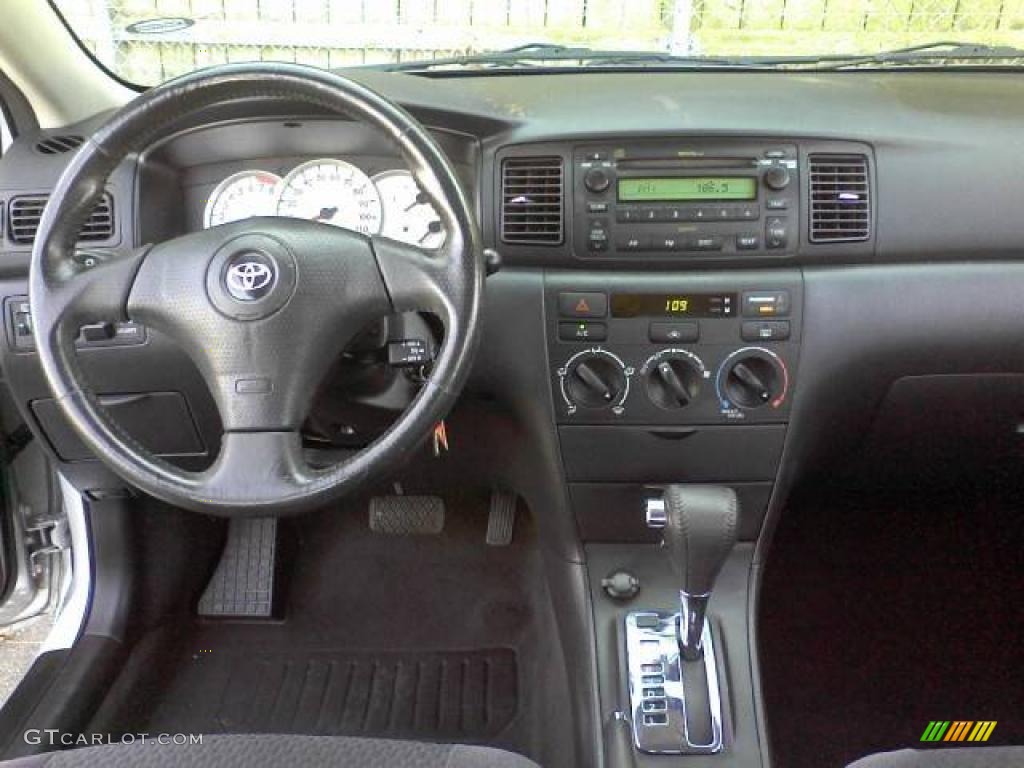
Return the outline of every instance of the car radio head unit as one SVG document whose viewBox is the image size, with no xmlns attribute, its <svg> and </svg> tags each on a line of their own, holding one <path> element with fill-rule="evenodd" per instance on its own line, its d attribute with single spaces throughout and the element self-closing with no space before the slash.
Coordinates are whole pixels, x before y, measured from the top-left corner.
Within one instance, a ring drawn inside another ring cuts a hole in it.
<svg viewBox="0 0 1024 768">
<path fill-rule="evenodd" d="M 686 257 L 785 256 L 794 249 L 799 211 L 799 172 L 796 146 L 788 145 L 717 141 L 690 143 L 652 140 L 621 146 L 611 144 L 574 147 L 574 250 L 582 258 Z"/>
</svg>

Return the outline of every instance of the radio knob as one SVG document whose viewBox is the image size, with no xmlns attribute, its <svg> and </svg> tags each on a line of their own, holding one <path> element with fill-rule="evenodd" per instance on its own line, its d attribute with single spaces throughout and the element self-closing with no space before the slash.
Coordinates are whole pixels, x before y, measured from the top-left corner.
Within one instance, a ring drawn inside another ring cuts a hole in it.
<svg viewBox="0 0 1024 768">
<path fill-rule="evenodd" d="M 788 169 L 783 166 L 773 166 L 764 174 L 764 183 L 772 190 L 780 191 L 784 189 L 789 185 L 791 178 Z"/>
<path fill-rule="evenodd" d="M 584 182 L 587 189 L 593 193 L 602 193 L 608 189 L 611 183 L 611 179 L 606 171 L 600 168 L 592 168 L 585 173 Z"/>
<path fill-rule="evenodd" d="M 647 380 L 647 389 L 650 399 L 659 407 L 670 410 L 679 409 L 687 406 L 699 395 L 703 375 L 696 364 L 687 357 L 666 357 L 652 365 Z"/>
</svg>

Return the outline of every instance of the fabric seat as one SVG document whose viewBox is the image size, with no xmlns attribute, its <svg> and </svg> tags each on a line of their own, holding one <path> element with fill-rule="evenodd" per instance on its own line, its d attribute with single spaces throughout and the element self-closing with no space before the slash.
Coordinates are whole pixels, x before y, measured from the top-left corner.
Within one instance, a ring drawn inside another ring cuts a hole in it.
<svg viewBox="0 0 1024 768">
<path fill-rule="evenodd" d="M 1021 768 L 1024 764 L 1024 747 L 984 747 L 982 748 L 951 748 L 947 749 L 907 750 L 874 754 L 860 759 L 848 766 L 848 768 Z"/>
<path fill-rule="evenodd" d="M 229 735 L 203 736 L 201 744 L 188 745 L 158 744 L 154 733 L 148 743 L 116 744 L 68 750 L 35 755 L 0 764 L 4 768 L 276 768 L 292 765 L 307 768 L 484 768 L 539 768 L 534 762 L 513 753 L 482 747 L 357 738 L 286 735 Z"/>
</svg>

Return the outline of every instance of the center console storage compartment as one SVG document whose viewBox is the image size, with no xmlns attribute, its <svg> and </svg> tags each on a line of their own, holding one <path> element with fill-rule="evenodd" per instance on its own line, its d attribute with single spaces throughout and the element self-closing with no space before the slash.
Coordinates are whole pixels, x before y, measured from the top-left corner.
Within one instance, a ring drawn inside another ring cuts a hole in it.
<svg viewBox="0 0 1024 768">
<path fill-rule="evenodd" d="M 774 481 L 782 451 L 786 428 L 783 424 L 763 425 L 723 425 L 688 427 L 660 426 L 640 427 L 618 426 L 561 426 L 559 430 L 564 465 L 569 482 L 698 483 L 723 483 L 761 481 Z"/>
</svg>

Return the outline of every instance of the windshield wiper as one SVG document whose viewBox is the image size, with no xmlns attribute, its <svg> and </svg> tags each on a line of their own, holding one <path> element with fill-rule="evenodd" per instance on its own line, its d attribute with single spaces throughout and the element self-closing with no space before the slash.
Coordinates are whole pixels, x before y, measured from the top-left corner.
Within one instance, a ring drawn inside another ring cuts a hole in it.
<svg viewBox="0 0 1024 768">
<path fill-rule="evenodd" d="M 948 64 L 952 62 L 1002 62 L 1024 59 L 1024 49 L 954 41 L 939 41 L 919 45 L 867 54 L 840 54 L 785 56 L 720 56 L 680 55 L 655 51 L 601 50 L 548 43 L 532 43 L 498 51 L 460 56 L 373 65 L 367 68 L 396 72 L 414 72 L 441 69 L 479 68 L 484 69 L 549 68 L 560 66 L 601 67 L 731 68 L 748 69 L 806 69 L 818 71 L 850 68 Z"/>
<path fill-rule="evenodd" d="M 1024 49 L 1007 46 L 999 46 L 957 41 L 937 41 L 919 45 L 867 54 L 842 54 L 799 56 L 757 57 L 751 60 L 770 66 L 812 69 L 816 71 L 863 67 L 878 67 L 947 64 L 951 62 L 968 62 L 975 64 L 982 62 L 1005 62 L 1019 59 L 1024 61 Z"/>
<path fill-rule="evenodd" d="M 374 65 L 367 68 L 396 72 L 410 72 L 449 68 L 526 68 L 535 67 L 548 68 L 559 65 L 594 66 L 644 66 L 705 67 L 759 66 L 752 60 L 728 57 L 685 56 L 655 51 L 602 50 L 547 43 L 531 43 L 499 51 L 461 56 Z"/>
</svg>

